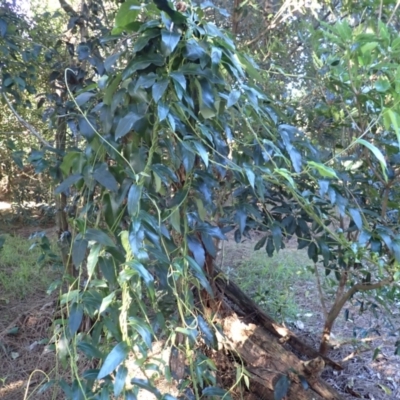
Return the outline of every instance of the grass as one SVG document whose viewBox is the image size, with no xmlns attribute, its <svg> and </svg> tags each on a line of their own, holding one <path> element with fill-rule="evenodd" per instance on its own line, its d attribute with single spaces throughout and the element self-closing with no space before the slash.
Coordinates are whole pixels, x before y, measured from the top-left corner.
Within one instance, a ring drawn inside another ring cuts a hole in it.
<svg viewBox="0 0 400 400">
<path fill-rule="evenodd" d="M 17 236 L 5 235 L 1 236 L 5 239 L 3 247 L 0 250 L 0 301 L 8 303 L 10 299 L 22 299 L 28 295 L 41 290 L 46 290 L 48 286 L 54 279 L 55 275 L 55 271 L 52 266 L 48 263 L 44 265 L 37 263 L 41 254 L 40 248 L 36 247 L 30 250 L 33 241 Z"/>
<path fill-rule="evenodd" d="M 295 299 L 295 293 L 301 283 L 313 279 L 311 273 L 305 268 L 309 263 L 307 255 L 303 252 L 296 250 L 285 249 L 276 254 L 270 259 L 264 251 L 257 251 L 252 254 L 249 259 L 235 266 L 233 273 L 233 278 L 238 285 L 255 301 L 272 316 L 278 320 L 285 321 L 293 321 L 301 311 Z"/>
</svg>

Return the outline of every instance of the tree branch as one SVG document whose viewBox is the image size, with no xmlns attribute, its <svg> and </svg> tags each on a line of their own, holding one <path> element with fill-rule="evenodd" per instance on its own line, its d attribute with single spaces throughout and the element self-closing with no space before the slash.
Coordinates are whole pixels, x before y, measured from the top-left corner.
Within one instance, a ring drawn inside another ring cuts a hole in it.
<svg viewBox="0 0 400 400">
<path fill-rule="evenodd" d="M 34 136 L 44 145 L 48 147 L 53 148 L 52 147 L 49 142 L 47 142 L 35 128 L 21 117 L 14 108 L 13 106 L 7 97 L 5 93 L 2 93 L 3 96 L 8 106 L 19 122 Z"/>
</svg>

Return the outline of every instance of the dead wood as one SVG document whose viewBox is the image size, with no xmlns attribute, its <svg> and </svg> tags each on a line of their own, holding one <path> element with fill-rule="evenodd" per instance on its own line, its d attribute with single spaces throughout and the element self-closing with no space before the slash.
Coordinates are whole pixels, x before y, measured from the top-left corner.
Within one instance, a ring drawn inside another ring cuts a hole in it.
<svg viewBox="0 0 400 400">
<path fill-rule="evenodd" d="M 299 338 L 289 329 L 279 324 L 270 317 L 231 280 L 228 282 L 219 275 L 215 279 L 217 286 L 227 299 L 235 305 L 235 311 L 244 316 L 248 322 L 252 322 L 264 328 L 274 336 L 280 339 L 285 343 L 289 344 L 294 350 L 300 354 L 305 356 L 310 359 L 314 359 L 320 357 L 324 360 L 325 364 L 337 370 L 343 370 L 342 366 L 324 355 L 322 355 L 316 350 L 305 343 Z"/>
<path fill-rule="evenodd" d="M 228 340 L 228 345 L 232 347 L 232 351 L 239 354 L 251 376 L 250 383 L 250 391 L 263 400 L 274 399 L 274 389 L 278 380 L 284 375 L 288 378 L 290 384 L 286 399 L 299 400 L 321 400 L 341 400 L 342 398 L 335 389 L 331 387 L 319 377 L 320 371 L 313 372 L 308 366 L 280 344 L 277 339 L 268 334 L 263 328 L 251 323 L 246 323 L 235 314 L 231 314 L 220 321 L 222 326 L 224 335 Z"/>
</svg>

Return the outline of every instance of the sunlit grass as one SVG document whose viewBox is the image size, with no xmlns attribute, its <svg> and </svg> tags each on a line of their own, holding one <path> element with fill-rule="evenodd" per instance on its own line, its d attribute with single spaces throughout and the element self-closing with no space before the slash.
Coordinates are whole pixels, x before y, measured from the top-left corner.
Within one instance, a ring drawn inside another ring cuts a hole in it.
<svg viewBox="0 0 400 400">
<path fill-rule="evenodd" d="M 312 274 L 308 271 L 306 267 L 309 263 L 307 255 L 303 252 L 296 250 L 283 250 L 276 254 L 270 259 L 264 251 L 257 251 L 246 261 L 241 263 L 234 268 L 234 280 L 242 289 L 247 294 L 267 312 L 272 316 L 278 320 L 287 321 L 291 321 L 295 320 L 297 315 L 302 312 L 296 300 L 295 295 L 302 283 L 313 278 Z"/>
<path fill-rule="evenodd" d="M 55 269 L 48 263 L 44 265 L 37 262 L 41 254 L 40 249 L 36 247 L 30 250 L 33 242 L 19 236 L 6 235 L 1 235 L 5 241 L 3 246 L 0 251 L 0 301 L 7 302 L 11 299 L 23 298 L 29 294 L 41 290 L 45 290 L 55 277 Z"/>
</svg>

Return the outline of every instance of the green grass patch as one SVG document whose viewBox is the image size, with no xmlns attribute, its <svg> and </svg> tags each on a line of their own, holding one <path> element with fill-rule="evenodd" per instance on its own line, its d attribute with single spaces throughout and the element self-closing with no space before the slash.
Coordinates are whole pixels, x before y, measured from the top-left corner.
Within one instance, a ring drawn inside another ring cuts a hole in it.
<svg viewBox="0 0 400 400">
<path fill-rule="evenodd" d="M 230 270 L 233 275 L 232 277 L 241 288 L 248 295 L 267 312 L 273 317 L 278 320 L 285 321 L 292 321 L 296 319 L 296 316 L 302 312 L 296 300 L 295 295 L 302 283 L 314 278 L 306 267 L 310 263 L 306 253 L 296 250 L 285 249 L 276 254 L 270 259 L 264 251 L 257 251 L 252 254 L 249 260 L 241 263 Z"/>
<path fill-rule="evenodd" d="M 38 260 L 42 252 L 38 246 L 31 249 L 33 242 L 20 236 L 13 236 L 5 234 L 0 237 L 5 240 L 0 250 L 0 301 L 7 302 L 12 299 L 21 299 L 30 294 L 42 290 L 46 290 L 49 285 L 55 278 L 57 272 L 50 263 L 39 264 Z M 56 243 L 50 246 L 56 247 Z"/>
</svg>

